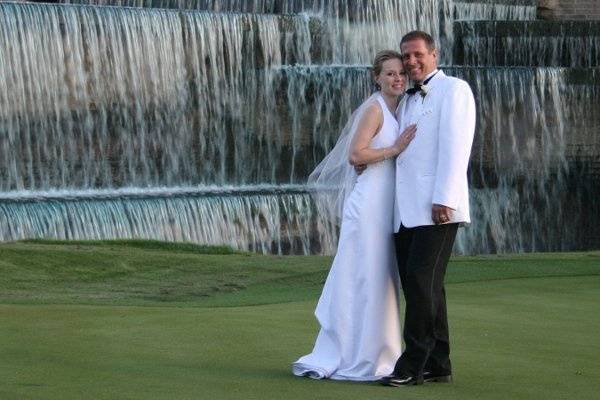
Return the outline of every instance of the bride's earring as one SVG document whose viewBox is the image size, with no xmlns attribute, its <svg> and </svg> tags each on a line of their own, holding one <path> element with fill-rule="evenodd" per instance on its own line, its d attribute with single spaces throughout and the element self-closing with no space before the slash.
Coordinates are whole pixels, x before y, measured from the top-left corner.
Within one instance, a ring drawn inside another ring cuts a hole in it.
<svg viewBox="0 0 600 400">
<path fill-rule="evenodd" d="M 376 90 L 379 91 L 381 90 L 381 86 L 377 81 L 377 76 L 373 75 L 373 82 L 374 80 Z"/>
</svg>

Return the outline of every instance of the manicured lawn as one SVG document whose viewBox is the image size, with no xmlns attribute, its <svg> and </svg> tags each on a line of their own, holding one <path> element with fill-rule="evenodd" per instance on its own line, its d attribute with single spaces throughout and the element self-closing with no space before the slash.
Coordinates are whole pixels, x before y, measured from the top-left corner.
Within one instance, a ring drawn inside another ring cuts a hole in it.
<svg viewBox="0 0 600 400">
<path fill-rule="evenodd" d="M 600 252 L 454 258 L 450 267 L 447 285 L 456 382 L 397 389 L 372 384 L 308 380 L 291 376 L 289 364 L 311 349 L 318 328 L 312 314 L 331 259 L 324 257 L 269 257 L 189 246 L 150 242 L 68 243 L 31 242 L 0 245 L 0 399 L 10 399 L 415 399 L 596 399 L 600 390 L 600 313 Z"/>
</svg>

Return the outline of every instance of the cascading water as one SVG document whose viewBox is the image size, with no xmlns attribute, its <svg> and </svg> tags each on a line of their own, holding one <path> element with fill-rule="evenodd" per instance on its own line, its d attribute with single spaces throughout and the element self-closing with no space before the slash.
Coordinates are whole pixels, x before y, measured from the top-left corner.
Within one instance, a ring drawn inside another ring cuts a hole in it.
<svg viewBox="0 0 600 400">
<path fill-rule="evenodd" d="M 584 104 L 582 99 L 598 98 L 600 94 L 600 73 L 587 76 L 586 82 L 596 84 L 583 86 L 577 82 L 578 71 L 562 68 L 492 68 L 446 67 L 446 73 L 466 79 L 474 89 L 479 114 L 476 140 L 471 158 L 470 179 L 472 185 L 473 223 L 469 228 L 460 231 L 456 248 L 457 252 L 468 254 L 475 253 L 529 251 L 556 251 L 579 248 L 589 232 L 578 230 L 578 211 L 593 199 L 567 190 L 570 181 L 577 172 L 570 167 L 569 160 L 576 159 L 581 148 L 574 149 L 567 144 L 591 139 L 599 143 L 594 132 L 599 121 L 590 118 L 584 119 L 572 104 Z M 285 69 L 286 79 L 298 87 L 311 88 L 324 86 L 323 74 L 335 75 L 352 73 L 352 88 L 367 87 L 370 80 L 369 69 L 340 67 L 318 68 L 319 73 L 310 71 L 314 67 L 290 67 Z M 343 91 L 345 86 L 326 87 L 332 98 L 349 98 Z M 304 101 L 302 107 L 308 110 L 319 110 Z M 311 98 L 311 92 L 301 91 L 302 98 Z M 588 142 L 582 147 L 593 148 L 594 144 Z M 567 128 L 577 126 L 576 132 Z"/>
<path fill-rule="evenodd" d="M 161 240 L 191 242 L 215 245 L 226 243 L 234 247 L 265 253 L 283 253 L 306 254 L 313 252 L 332 252 L 334 244 L 325 230 L 320 236 L 312 237 L 310 231 L 312 222 L 315 218 L 310 196 L 302 187 L 282 186 L 224 187 L 206 187 L 199 191 L 185 189 L 117 190 L 17 193 L 0 197 L 0 242 L 17 238 L 45 237 L 71 239 L 112 239 L 137 237 Z"/>
<path fill-rule="evenodd" d="M 286 139 L 279 131 L 277 121 L 257 119 L 253 109 L 244 105 L 252 103 L 266 111 L 274 108 L 268 74 L 272 65 L 281 65 L 285 56 L 306 64 L 310 60 L 305 44 L 298 40 L 284 40 L 284 23 L 296 35 L 308 40 L 307 19 L 302 17 L 285 19 L 247 14 L 191 14 L 154 10 L 2 4 L 0 11 L 0 59 L 5 60 L 1 92 L 9 96 L 1 99 L 2 121 L 8 140 L 2 150 L 2 170 L 6 171 L 0 184 L 0 190 L 165 186 L 216 183 L 274 182 L 281 169 L 275 157 Z M 256 148 L 273 156 L 254 158 Z M 279 42 L 289 44 L 281 54 Z"/>
<path fill-rule="evenodd" d="M 218 12 L 242 12 L 256 14 L 295 14 L 302 13 L 313 16 L 318 19 L 321 47 L 316 60 L 320 63 L 363 64 L 372 62 L 374 44 L 379 48 L 396 48 L 402 35 L 410 30 L 417 29 L 427 30 L 439 41 L 451 32 L 451 16 L 453 0 L 364 0 L 358 1 L 336 0 L 255 0 L 248 1 L 230 0 L 192 0 L 188 1 L 172 0 L 70 0 L 63 3 L 147 7 L 162 7 L 178 9 L 191 9 Z M 446 57 L 451 57 L 451 52 L 442 51 L 442 60 L 449 61 Z"/>
<path fill-rule="evenodd" d="M 8 138 L 3 154 L 6 175 L 0 184 L 0 190 L 188 185 L 214 183 L 284 183 L 296 181 L 295 132 L 290 136 L 289 118 L 296 120 L 301 109 L 278 110 L 275 101 L 278 96 L 272 83 L 274 67 L 293 64 L 311 65 L 311 36 L 319 35 L 319 58 L 332 49 L 352 54 L 356 62 L 372 57 L 371 41 L 349 39 L 355 32 L 347 32 L 347 40 L 342 40 L 337 33 L 330 37 L 320 29 L 319 21 L 313 22 L 319 32 L 311 35 L 309 17 L 248 14 L 221 14 L 106 7 L 73 7 L 7 3 L 1 5 L 0 57 L 7 62 L 2 66 L 7 78 L 1 90 L 8 95 L 1 104 Z M 413 18 L 401 17 L 409 23 L 396 29 L 414 29 L 417 9 L 412 5 Z M 343 63 L 347 55 L 330 54 L 329 61 Z M 344 47 L 342 43 L 363 43 L 363 49 Z M 324 108 L 337 108 L 334 100 Z M 358 35 L 365 33 L 361 25 Z"/>
<path fill-rule="evenodd" d="M 476 15 L 529 20 L 531 7 L 456 2 L 390 0 L 364 3 L 347 1 L 102 1 L 71 1 L 71 3 L 162 6 L 168 9 L 0 3 L 0 241 L 37 237 L 77 239 L 98 239 L 135 237 L 217 244 L 266 253 L 333 253 L 337 238 L 336 227 L 324 224 L 303 185 L 308 173 L 331 147 L 352 109 L 373 90 L 369 70 L 364 66 L 380 48 L 396 48 L 400 35 L 415 27 L 433 32 L 442 44 L 444 60 L 451 60 L 452 16 Z M 470 172 L 473 188 L 473 225 L 460 233 L 455 251 L 466 254 L 494 252 L 573 249 L 599 246 L 589 235 L 591 225 L 563 207 L 566 203 L 582 208 L 597 191 L 587 178 L 593 163 L 576 163 L 586 157 L 597 160 L 597 111 L 581 99 L 598 99 L 598 73 L 587 73 L 584 86 L 565 68 L 449 68 L 449 73 L 468 80 L 475 92 L 480 113 Z M 586 190 L 567 191 L 575 183 Z"/>
<path fill-rule="evenodd" d="M 462 77 L 476 87 L 477 107 L 479 114 L 476 142 L 471 160 L 470 171 L 474 223 L 471 229 L 462 230 L 457 245 L 457 251 L 469 253 L 475 248 L 482 252 L 555 251 L 580 248 L 580 244 L 586 240 L 586 232 L 580 231 L 573 222 L 578 212 L 590 199 L 583 200 L 567 189 L 571 173 L 568 161 L 569 151 L 567 144 L 571 132 L 566 129 L 577 122 L 565 111 L 578 101 L 580 86 L 572 84 L 571 70 L 559 68 L 514 68 L 473 68 L 449 69 L 452 75 Z M 597 98 L 600 94 L 596 85 L 588 92 L 591 98 Z M 588 128 L 595 126 L 593 121 Z"/>
<path fill-rule="evenodd" d="M 596 22 L 586 21 L 553 22 L 539 21 L 530 21 L 525 23 L 515 24 L 509 21 L 462 21 L 455 24 L 456 35 L 459 39 L 455 45 L 455 52 L 454 59 L 459 63 L 468 65 L 505 66 L 517 65 L 528 66 L 562 66 L 590 68 L 600 66 L 600 29 Z"/>
<path fill-rule="evenodd" d="M 466 2 L 454 1 L 454 20 L 535 20 L 537 11 L 537 1 L 533 1 L 522 1 L 523 4 L 496 4 L 488 2 L 474 2 L 472 1 Z"/>
</svg>

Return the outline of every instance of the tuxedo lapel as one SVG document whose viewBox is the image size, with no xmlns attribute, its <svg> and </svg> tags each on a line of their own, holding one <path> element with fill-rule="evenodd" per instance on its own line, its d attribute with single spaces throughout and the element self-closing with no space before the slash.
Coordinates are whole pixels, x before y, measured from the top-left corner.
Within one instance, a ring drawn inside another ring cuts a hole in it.
<svg viewBox="0 0 600 400">
<path fill-rule="evenodd" d="M 426 86 L 427 86 L 427 92 L 421 103 L 425 108 L 430 107 L 432 102 L 434 102 L 435 98 L 440 94 L 444 79 L 446 76 L 442 70 L 438 70 L 438 71 L 431 79 Z"/>
</svg>

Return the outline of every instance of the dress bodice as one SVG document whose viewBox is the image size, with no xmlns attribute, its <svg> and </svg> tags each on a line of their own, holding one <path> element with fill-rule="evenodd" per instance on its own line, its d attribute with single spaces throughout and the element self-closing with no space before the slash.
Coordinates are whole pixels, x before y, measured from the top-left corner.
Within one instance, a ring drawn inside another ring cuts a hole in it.
<svg viewBox="0 0 600 400">
<path fill-rule="evenodd" d="M 398 135 L 399 123 L 389 109 L 381 94 L 376 98 L 383 110 L 383 123 L 381 129 L 372 139 L 370 147 L 376 149 L 386 147 L 393 145 Z"/>
</svg>

